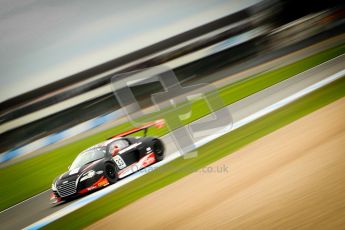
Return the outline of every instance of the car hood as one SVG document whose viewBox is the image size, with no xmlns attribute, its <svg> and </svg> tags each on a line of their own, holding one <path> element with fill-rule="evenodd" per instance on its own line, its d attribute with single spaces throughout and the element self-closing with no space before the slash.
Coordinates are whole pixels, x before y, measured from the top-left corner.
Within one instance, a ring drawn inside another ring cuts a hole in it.
<svg viewBox="0 0 345 230">
<path fill-rule="evenodd" d="M 100 159 L 85 165 L 78 168 L 73 169 L 66 172 L 60 175 L 56 180 L 57 184 L 59 184 L 59 182 L 67 180 L 71 181 L 72 180 L 76 180 L 81 174 L 85 173 L 90 170 L 93 169 L 104 160 L 102 159 Z"/>
</svg>

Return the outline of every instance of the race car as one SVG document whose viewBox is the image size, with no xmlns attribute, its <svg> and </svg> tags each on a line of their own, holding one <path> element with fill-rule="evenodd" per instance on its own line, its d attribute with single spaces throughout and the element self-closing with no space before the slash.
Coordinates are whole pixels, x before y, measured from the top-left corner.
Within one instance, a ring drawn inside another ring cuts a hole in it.
<svg viewBox="0 0 345 230">
<path fill-rule="evenodd" d="M 88 193 L 114 183 L 123 178 L 141 169 L 164 159 L 164 146 L 161 140 L 155 137 L 146 137 L 148 128 L 153 126 L 160 128 L 164 126 L 164 120 L 158 120 L 139 127 L 116 135 L 109 138 L 105 141 L 95 145 L 85 150 L 78 155 L 70 166 L 68 171 L 57 177 L 53 182 L 51 187 L 52 191 L 50 197 L 52 203 L 55 204 L 68 199 Z M 134 137 L 129 135 L 139 132 L 144 130 L 144 136 Z"/>
</svg>

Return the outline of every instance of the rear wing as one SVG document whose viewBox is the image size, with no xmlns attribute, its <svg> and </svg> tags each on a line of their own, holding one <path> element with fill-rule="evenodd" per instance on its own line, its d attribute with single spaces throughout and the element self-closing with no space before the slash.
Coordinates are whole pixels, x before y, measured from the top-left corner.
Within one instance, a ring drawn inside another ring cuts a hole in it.
<svg viewBox="0 0 345 230">
<path fill-rule="evenodd" d="M 150 122 L 142 126 L 135 128 L 132 129 L 128 131 L 118 134 L 115 135 L 107 139 L 112 139 L 114 138 L 127 136 L 134 133 L 144 130 L 144 136 L 146 136 L 148 128 L 155 126 L 155 127 L 160 128 L 164 127 L 165 123 L 164 119 L 160 119 L 152 122 Z"/>
</svg>

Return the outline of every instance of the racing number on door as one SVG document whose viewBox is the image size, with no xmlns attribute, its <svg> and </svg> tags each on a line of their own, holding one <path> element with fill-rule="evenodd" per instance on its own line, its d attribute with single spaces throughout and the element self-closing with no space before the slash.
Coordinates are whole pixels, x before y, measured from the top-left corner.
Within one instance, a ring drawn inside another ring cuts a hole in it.
<svg viewBox="0 0 345 230">
<path fill-rule="evenodd" d="M 113 156 L 115 157 L 113 158 L 115 162 L 119 169 L 122 169 L 126 167 L 126 165 L 122 158 L 118 155 L 115 155 L 117 156 Z"/>
</svg>

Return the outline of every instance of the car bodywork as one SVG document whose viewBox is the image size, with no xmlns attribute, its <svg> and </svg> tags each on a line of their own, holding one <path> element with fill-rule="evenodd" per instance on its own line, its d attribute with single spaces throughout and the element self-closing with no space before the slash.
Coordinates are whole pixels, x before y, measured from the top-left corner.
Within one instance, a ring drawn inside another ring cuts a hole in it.
<svg viewBox="0 0 345 230">
<path fill-rule="evenodd" d="M 55 203 L 75 197 L 79 195 L 85 194 L 114 183 L 118 180 L 127 176 L 137 171 L 163 159 L 164 157 L 164 146 L 161 140 L 155 137 L 146 137 L 147 129 L 153 126 L 160 128 L 164 126 L 164 120 L 158 120 L 145 125 L 114 136 L 105 141 L 95 145 L 87 149 L 80 153 L 69 168 L 69 170 L 56 178 L 53 182 L 52 187 L 52 192 L 50 196 L 51 202 Z M 127 136 L 143 130 L 145 132 L 144 136 L 137 137 Z"/>
</svg>

